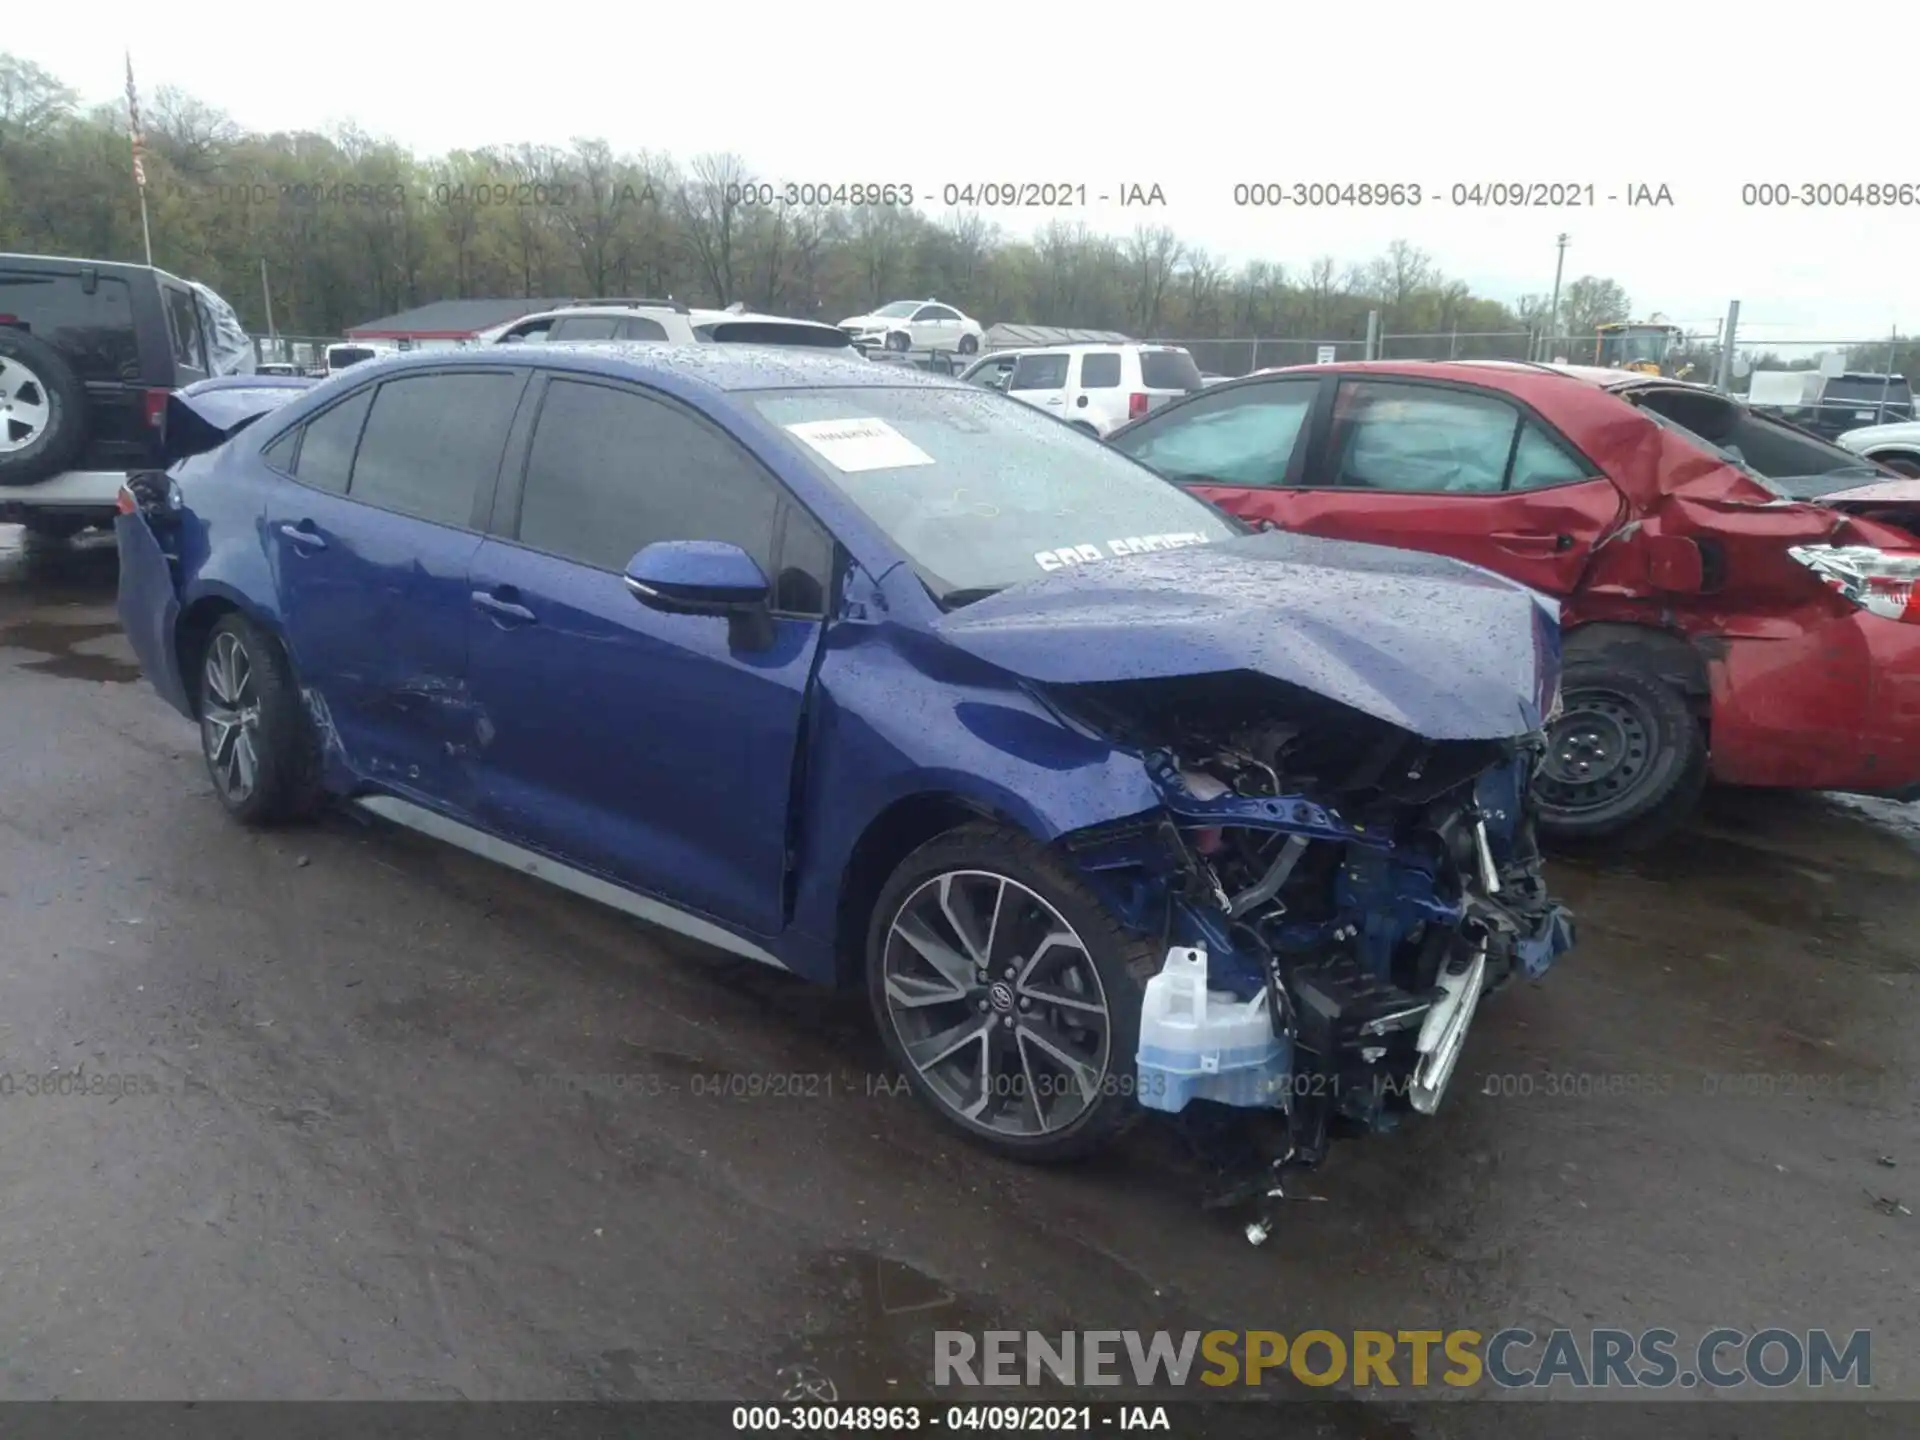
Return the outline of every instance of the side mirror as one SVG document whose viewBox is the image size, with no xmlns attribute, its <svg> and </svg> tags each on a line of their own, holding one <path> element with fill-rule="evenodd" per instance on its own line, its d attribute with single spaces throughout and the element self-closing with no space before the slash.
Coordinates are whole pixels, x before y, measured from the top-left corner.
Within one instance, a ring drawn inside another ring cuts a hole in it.
<svg viewBox="0 0 1920 1440">
<path fill-rule="evenodd" d="M 742 649 L 764 649 L 773 639 L 769 602 L 771 583 L 757 562 L 738 546 L 724 541 L 657 541 L 637 553 L 629 563 L 624 578 L 628 589 L 641 604 L 663 613 L 723 617 L 730 620 L 730 644 Z"/>
</svg>

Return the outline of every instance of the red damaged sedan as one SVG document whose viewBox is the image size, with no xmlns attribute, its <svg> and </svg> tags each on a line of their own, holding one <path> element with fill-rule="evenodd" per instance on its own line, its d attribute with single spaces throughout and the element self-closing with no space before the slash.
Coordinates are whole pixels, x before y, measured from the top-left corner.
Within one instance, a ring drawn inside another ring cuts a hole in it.
<svg viewBox="0 0 1920 1440">
<path fill-rule="evenodd" d="M 1195 393 L 1113 433 L 1109 443 L 1243 519 L 1325 536 L 1437 552 L 1474 562 L 1560 600 L 1565 650 L 1561 706 L 1538 778 L 1542 829 L 1561 841 L 1647 842 L 1686 816 L 1707 781 L 1920 798 L 1920 623 L 1907 604 L 1920 566 L 1920 506 L 1876 486 L 1857 501 L 1801 503 L 1791 493 L 1867 484 L 1890 472 L 1703 386 L 1616 371 L 1502 362 L 1373 362 L 1269 371 Z"/>
</svg>

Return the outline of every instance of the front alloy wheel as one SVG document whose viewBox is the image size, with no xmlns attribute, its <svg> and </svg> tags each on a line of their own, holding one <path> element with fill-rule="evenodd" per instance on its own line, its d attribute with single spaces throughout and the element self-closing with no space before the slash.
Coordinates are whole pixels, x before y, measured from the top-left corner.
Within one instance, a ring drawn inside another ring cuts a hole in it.
<svg viewBox="0 0 1920 1440">
<path fill-rule="evenodd" d="M 883 964 L 888 1013 L 908 1060 L 940 1105 L 956 1120 L 995 1136 L 1033 1138 L 1068 1129 L 1099 1101 L 1111 1059 L 1111 1026 L 1106 998 L 1086 945 L 1054 907 L 1020 882 L 985 871 L 952 871 L 926 881 L 907 897 L 891 923 Z"/>
<path fill-rule="evenodd" d="M 1050 1162 L 1086 1154 L 1110 1142 L 1140 1113 L 1132 1088 L 1144 984 L 1157 967 L 1154 942 L 1125 930 L 1069 860 L 1009 826 L 979 821 L 932 840 L 904 860 L 880 894 L 870 925 L 867 952 L 868 991 L 883 1040 L 918 1095 L 967 1135 L 1012 1158 Z"/>
</svg>

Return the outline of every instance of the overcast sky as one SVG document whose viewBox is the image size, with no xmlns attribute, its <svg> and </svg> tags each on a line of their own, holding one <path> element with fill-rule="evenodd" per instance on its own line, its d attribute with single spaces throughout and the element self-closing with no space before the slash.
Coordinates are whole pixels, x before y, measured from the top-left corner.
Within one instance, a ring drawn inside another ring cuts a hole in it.
<svg viewBox="0 0 1920 1440">
<path fill-rule="evenodd" d="M 1637 310 L 1709 328 L 1738 297 L 1744 337 L 1864 338 L 1920 329 L 1920 208 L 1756 209 L 1742 205 L 1743 183 L 1920 182 L 1920 140 L 1908 71 L 1919 26 L 1912 4 L 1852 4 L 1839 24 L 1809 12 L 1693 0 L 1656 7 L 1517 5 L 1478 0 L 1317 6 L 1234 3 L 929 6 L 856 0 L 474 8 L 335 0 L 289 8 L 198 3 L 182 12 L 97 0 L 78 24 L 58 7 L 32 6 L 10 18 L 1 48 L 43 64 L 92 101 L 122 96 L 126 45 L 142 95 L 177 85 L 256 130 L 326 128 L 347 120 L 423 152 L 601 136 L 621 150 L 738 151 L 764 179 L 903 183 L 927 193 L 967 182 L 1064 181 L 1116 196 L 1122 185 L 1161 186 L 1163 212 L 1098 205 L 1068 216 L 1117 233 L 1154 218 L 1233 260 L 1365 259 L 1404 237 L 1479 291 L 1507 299 L 1552 288 L 1556 233 L 1571 235 L 1566 272 L 1619 279 Z M 1370 181 L 1422 185 L 1421 208 L 1367 212 L 1235 207 L 1236 182 Z M 1565 210 L 1454 207 L 1452 187 L 1503 181 L 1594 185 L 1596 207 Z M 1669 187 L 1671 207 L 1629 208 L 1630 186 Z M 1009 230 L 1028 229 L 1062 212 L 997 212 Z M 1901 64 L 1875 62 L 1876 36 Z"/>
</svg>

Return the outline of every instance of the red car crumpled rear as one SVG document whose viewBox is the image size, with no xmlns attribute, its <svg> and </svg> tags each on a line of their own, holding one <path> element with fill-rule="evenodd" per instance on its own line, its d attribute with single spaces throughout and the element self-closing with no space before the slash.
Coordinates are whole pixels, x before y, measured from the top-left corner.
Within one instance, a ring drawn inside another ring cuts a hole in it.
<svg viewBox="0 0 1920 1440">
<path fill-rule="evenodd" d="M 1881 482 L 1890 472 L 1703 386 L 1622 372 L 1497 362 L 1373 363 L 1274 370 L 1202 392 L 1116 432 L 1111 443 L 1244 519 L 1312 533 L 1453 554 L 1560 599 L 1566 631 L 1561 706 L 1538 777 L 1543 829 L 1562 841 L 1646 842 L 1690 811 L 1706 781 L 1909 796 L 1920 792 L 1920 623 L 1909 602 L 1920 567 L 1920 484 L 1877 484 L 1814 504 L 1787 498 L 1809 480 Z"/>
</svg>

